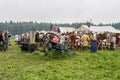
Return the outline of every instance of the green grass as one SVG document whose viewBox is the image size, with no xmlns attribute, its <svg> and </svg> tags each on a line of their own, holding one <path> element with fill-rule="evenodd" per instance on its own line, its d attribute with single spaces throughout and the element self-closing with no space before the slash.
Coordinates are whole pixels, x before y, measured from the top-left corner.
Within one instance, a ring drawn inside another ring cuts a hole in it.
<svg viewBox="0 0 120 80">
<path fill-rule="evenodd" d="M 107 51 L 109 50 L 102 51 L 98 51 L 97 54 L 93 54 L 89 52 L 89 50 L 85 52 L 77 51 L 76 50 L 76 55 L 72 56 L 66 56 L 57 58 L 53 58 L 45 57 L 43 52 L 37 51 L 33 53 L 31 53 L 21 52 L 19 46 L 14 45 L 14 43 L 12 39 L 11 41 L 12 45 L 10 46 L 10 50 L 6 52 L 0 52 L 0 80 L 119 80 L 120 78 L 120 48 L 116 48 L 118 49 L 114 51 Z"/>
</svg>

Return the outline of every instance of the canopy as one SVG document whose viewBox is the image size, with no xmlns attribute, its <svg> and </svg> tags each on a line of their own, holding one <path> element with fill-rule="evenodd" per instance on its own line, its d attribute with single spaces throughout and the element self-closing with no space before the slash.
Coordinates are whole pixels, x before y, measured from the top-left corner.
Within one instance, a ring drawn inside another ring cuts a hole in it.
<svg viewBox="0 0 120 80">
<path fill-rule="evenodd" d="M 87 25 L 82 25 L 82 27 L 81 25 L 79 29 L 78 27 L 78 31 L 83 31 L 88 32 L 89 31 L 101 33 L 101 32 L 105 32 L 116 33 L 120 33 L 120 30 L 118 30 L 111 26 L 92 26 L 88 27 Z"/>
<path fill-rule="evenodd" d="M 120 30 L 118 30 L 111 26 L 90 26 L 90 31 L 95 32 L 107 32 L 116 33 L 120 33 Z"/>
<path fill-rule="evenodd" d="M 75 28 L 73 27 L 59 27 L 61 33 L 71 32 L 75 31 Z"/>
</svg>

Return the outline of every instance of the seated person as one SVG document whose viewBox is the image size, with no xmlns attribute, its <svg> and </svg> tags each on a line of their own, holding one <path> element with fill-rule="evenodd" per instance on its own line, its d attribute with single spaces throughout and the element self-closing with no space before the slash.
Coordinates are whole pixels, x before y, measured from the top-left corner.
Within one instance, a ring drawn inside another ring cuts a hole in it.
<svg viewBox="0 0 120 80">
<path fill-rule="evenodd" d="M 22 40 L 21 41 L 21 46 L 22 44 L 21 49 L 23 51 L 28 51 L 28 47 L 30 42 L 29 38 L 26 37 L 28 36 L 23 36 Z"/>
</svg>

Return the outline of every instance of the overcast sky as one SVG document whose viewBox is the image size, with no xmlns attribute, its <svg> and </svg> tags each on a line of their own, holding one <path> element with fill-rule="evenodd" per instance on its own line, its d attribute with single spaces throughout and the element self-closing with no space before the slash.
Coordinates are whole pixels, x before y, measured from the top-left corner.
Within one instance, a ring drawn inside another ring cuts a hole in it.
<svg viewBox="0 0 120 80">
<path fill-rule="evenodd" d="M 91 19 L 93 23 L 101 23 L 99 22 L 107 23 L 116 22 L 120 22 L 120 9 L 119 11 L 120 5 L 120 0 L 0 0 L 0 22 L 7 21 L 11 21 L 9 20 L 16 21 L 31 21 L 44 22 L 61 23 L 66 23 L 81 22 L 85 22 Z"/>
</svg>

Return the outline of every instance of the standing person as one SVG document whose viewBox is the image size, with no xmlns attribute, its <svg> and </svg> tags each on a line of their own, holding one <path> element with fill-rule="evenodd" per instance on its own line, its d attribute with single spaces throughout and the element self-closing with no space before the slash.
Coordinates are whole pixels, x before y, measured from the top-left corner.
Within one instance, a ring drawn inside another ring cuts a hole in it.
<svg viewBox="0 0 120 80">
<path fill-rule="evenodd" d="M 69 44 L 71 47 L 72 50 L 75 46 L 76 40 L 76 36 L 74 32 L 72 32 L 71 34 L 70 32 L 69 39 Z"/>
<path fill-rule="evenodd" d="M 120 33 L 118 36 L 119 40 L 118 41 L 118 45 L 120 48 Z"/>
<path fill-rule="evenodd" d="M 93 38 L 91 40 L 91 49 L 90 47 L 91 53 L 96 52 L 97 52 L 97 43 L 96 34 L 92 34 Z"/>
<path fill-rule="evenodd" d="M 114 50 L 116 47 L 116 36 L 114 34 L 111 39 L 110 48 L 112 50 Z"/>
<path fill-rule="evenodd" d="M 15 35 L 15 41 L 17 45 L 19 41 L 19 36 L 17 32 Z"/>
<path fill-rule="evenodd" d="M 116 43 L 118 46 L 119 40 L 119 34 L 117 34 L 116 37 Z"/>
<path fill-rule="evenodd" d="M 50 23 L 50 31 L 52 31 L 52 23 Z"/>
<path fill-rule="evenodd" d="M 58 25 L 56 25 L 55 30 L 55 32 L 60 33 L 60 29 L 59 29 Z"/>
<path fill-rule="evenodd" d="M 35 35 L 35 41 L 38 48 L 39 46 L 39 35 L 38 31 Z"/>
<path fill-rule="evenodd" d="M 42 47 L 43 45 L 43 39 L 44 35 L 45 34 L 41 33 L 39 35 L 39 46 Z"/>
<path fill-rule="evenodd" d="M 1 30 L 0 33 L 0 50 L 1 52 L 4 48 L 4 43 L 3 34 Z"/>
<path fill-rule="evenodd" d="M 4 51 L 8 50 L 9 44 L 9 39 L 8 32 L 5 32 L 4 37 L 5 44 L 4 47 Z"/>
<path fill-rule="evenodd" d="M 87 49 L 89 45 L 89 41 L 90 39 L 88 35 L 87 34 L 86 32 L 82 37 L 83 45 L 83 51 Z"/>
</svg>

